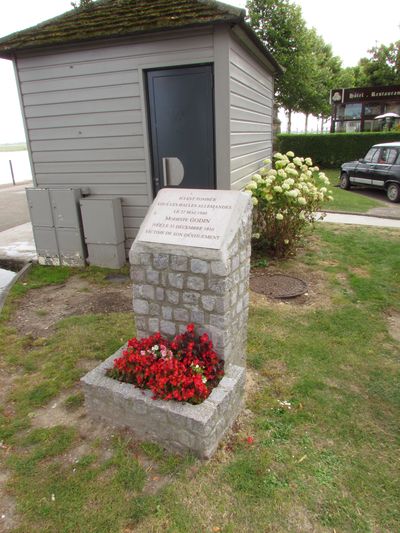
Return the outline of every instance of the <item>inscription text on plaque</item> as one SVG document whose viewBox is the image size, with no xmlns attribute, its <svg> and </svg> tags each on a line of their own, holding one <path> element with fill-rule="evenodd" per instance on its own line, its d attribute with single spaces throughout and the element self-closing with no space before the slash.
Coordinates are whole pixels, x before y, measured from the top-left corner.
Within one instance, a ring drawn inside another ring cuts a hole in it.
<svg viewBox="0 0 400 533">
<path fill-rule="evenodd" d="M 238 197 L 239 191 L 179 189 L 171 189 L 165 188 L 159 192 L 150 209 L 140 230 L 137 240 L 147 242 L 156 242 L 205 248 L 219 249 L 232 216 Z"/>
</svg>

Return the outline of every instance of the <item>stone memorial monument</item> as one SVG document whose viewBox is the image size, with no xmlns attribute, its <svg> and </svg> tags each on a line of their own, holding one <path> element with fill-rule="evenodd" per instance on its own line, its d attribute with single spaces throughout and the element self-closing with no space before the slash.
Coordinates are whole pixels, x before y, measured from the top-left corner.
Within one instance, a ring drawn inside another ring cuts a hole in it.
<svg viewBox="0 0 400 533">
<path fill-rule="evenodd" d="M 188 323 L 193 322 L 198 333 L 208 333 L 219 356 L 225 360 L 225 376 L 203 403 L 196 405 L 171 401 L 153 400 L 151 392 L 137 389 L 130 384 L 122 383 L 105 376 L 105 371 L 119 355 L 123 348 L 83 378 L 86 403 L 90 415 L 103 418 L 114 424 L 130 427 L 140 439 L 155 440 L 172 451 L 190 451 L 200 457 L 210 458 L 224 434 L 231 425 L 242 407 L 245 377 L 248 305 L 248 288 L 251 248 L 251 199 L 247 194 L 237 191 L 179 189 L 161 189 L 151 207 L 130 250 L 131 273 L 134 284 L 133 306 L 138 338 L 146 337 L 158 331 L 171 338 L 184 331 Z"/>
</svg>

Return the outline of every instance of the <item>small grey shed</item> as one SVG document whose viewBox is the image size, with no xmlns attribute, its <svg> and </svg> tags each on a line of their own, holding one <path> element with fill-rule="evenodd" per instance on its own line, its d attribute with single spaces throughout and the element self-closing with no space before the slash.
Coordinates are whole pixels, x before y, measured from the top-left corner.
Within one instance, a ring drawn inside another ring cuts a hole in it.
<svg viewBox="0 0 400 533">
<path fill-rule="evenodd" d="M 149 206 L 158 190 L 165 186 L 229 189 L 240 189 L 272 149 L 272 113 L 275 75 L 282 69 L 245 21 L 245 11 L 219 2 L 200 0 L 98 0 L 33 27 L 0 39 L 0 57 L 13 60 L 24 120 L 35 188 L 45 191 L 46 199 L 58 196 L 50 191 L 66 189 L 71 199 L 71 190 L 78 189 L 83 196 L 112 199 L 119 198 L 124 234 L 123 248 L 128 252 Z M 69 227 L 68 239 L 69 244 L 81 230 Z M 72 264 L 67 252 L 60 261 Z"/>
</svg>

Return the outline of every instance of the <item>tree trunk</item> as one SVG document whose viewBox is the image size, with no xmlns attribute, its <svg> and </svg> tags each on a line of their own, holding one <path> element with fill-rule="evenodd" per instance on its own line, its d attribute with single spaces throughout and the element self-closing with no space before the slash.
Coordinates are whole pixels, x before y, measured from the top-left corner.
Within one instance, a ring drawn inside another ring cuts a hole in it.
<svg viewBox="0 0 400 533">
<path fill-rule="evenodd" d="M 308 133 L 308 125 L 309 113 L 305 113 L 305 133 Z"/>
<path fill-rule="evenodd" d="M 287 132 L 290 133 L 291 133 L 291 123 L 292 111 L 293 110 L 289 109 L 287 111 L 288 122 L 287 127 Z"/>
</svg>

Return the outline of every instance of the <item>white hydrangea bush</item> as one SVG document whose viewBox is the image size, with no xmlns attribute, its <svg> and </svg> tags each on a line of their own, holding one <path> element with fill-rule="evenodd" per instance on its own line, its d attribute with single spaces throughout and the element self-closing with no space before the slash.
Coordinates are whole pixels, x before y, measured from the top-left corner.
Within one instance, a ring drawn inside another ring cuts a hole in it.
<svg viewBox="0 0 400 533">
<path fill-rule="evenodd" d="M 310 158 L 296 157 L 294 153 L 290 151 L 285 154 L 275 153 L 272 162 L 268 159 L 264 160 L 264 165 L 246 186 L 244 191 L 252 196 L 254 208 L 253 213 L 253 236 L 267 252 L 276 257 L 284 257 L 294 253 L 307 227 L 315 221 L 318 212 L 321 208 L 323 203 L 333 199 L 328 177 L 315 166 Z"/>
</svg>

